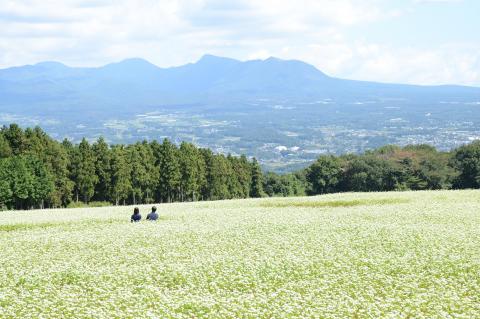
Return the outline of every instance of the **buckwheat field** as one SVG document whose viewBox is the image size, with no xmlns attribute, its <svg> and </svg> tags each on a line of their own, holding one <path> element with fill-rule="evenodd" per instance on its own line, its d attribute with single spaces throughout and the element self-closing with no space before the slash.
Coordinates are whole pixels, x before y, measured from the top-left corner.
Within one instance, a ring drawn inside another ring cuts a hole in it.
<svg viewBox="0 0 480 319">
<path fill-rule="evenodd" d="M 304 198 L 244 200 L 157 205 L 161 218 L 156 222 L 129 223 L 133 207 L 121 207 L 13 212 L 0 212 L 0 318 L 480 318 L 480 191 L 442 191 L 427 192 L 344 194 Z M 149 212 L 149 206 L 140 206 L 143 218 Z"/>
</svg>

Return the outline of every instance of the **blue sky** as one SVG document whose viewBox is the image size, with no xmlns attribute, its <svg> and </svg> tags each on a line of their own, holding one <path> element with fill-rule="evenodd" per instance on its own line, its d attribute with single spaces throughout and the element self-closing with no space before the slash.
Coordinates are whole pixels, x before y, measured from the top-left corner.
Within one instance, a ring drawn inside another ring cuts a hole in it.
<svg viewBox="0 0 480 319">
<path fill-rule="evenodd" d="M 310 63 L 330 75 L 352 79 L 421 84 L 463 84 L 480 86 L 480 1 L 476 0 L 273 0 L 169 0 L 66 0 L 56 1 L 34 0 L 0 0 L 0 68 L 49 60 L 59 61 L 71 66 L 95 66 L 132 57 L 142 57 L 162 67 L 173 66 L 195 61 L 207 53 L 241 59 L 262 59 L 272 56 L 287 59 L 298 59 Z"/>
</svg>

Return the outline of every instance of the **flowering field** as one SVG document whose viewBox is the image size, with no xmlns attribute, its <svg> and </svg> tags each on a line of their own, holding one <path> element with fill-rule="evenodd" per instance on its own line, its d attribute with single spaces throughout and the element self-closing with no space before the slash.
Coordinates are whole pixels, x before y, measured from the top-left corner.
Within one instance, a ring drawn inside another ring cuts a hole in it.
<svg viewBox="0 0 480 319">
<path fill-rule="evenodd" d="M 158 205 L 161 218 L 157 223 L 145 222 L 133 225 L 129 221 L 132 207 L 56 210 L 0 213 L 0 318 L 480 318 L 480 191 L 443 191 L 438 192 L 420 192 L 330 195 L 310 198 L 245 200 Z M 141 206 L 144 218 L 149 207 Z"/>
</svg>

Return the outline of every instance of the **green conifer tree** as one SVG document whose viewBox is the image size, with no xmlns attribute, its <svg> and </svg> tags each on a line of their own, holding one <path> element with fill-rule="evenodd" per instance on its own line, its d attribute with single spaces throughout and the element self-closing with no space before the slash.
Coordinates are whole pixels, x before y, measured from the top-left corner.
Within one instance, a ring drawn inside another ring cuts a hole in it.
<svg viewBox="0 0 480 319">
<path fill-rule="evenodd" d="M 76 183 L 79 191 L 80 196 L 82 196 L 85 203 L 88 203 L 94 194 L 95 186 L 98 182 L 98 178 L 96 174 L 95 165 L 95 155 L 92 149 L 87 140 L 83 138 L 78 148 L 79 163 Z"/>
<path fill-rule="evenodd" d="M 12 186 L 11 170 L 10 163 L 10 158 L 0 159 L 0 210 L 11 209 L 13 195 Z"/>
<path fill-rule="evenodd" d="M 109 194 L 111 187 L 110 183 L 112 178 L 111 175 L 111 151 L 108 145 L 103 137 L 101 137 L 92 145 L 92 149 L 95 156 L 95 173 L 98 178 L 98 182 L 95 186 L 95 199 L 99 201 L 105 201 L 109 200 Z"/>
<path fill-rule="evenodd" d="M 255 157 L 253 159 L 251 165 L 251 182 L 250 193 L 250 197 L 263 197 L 265 194 L 263 188 L 263 175 L 259 164 Z"/>
<path fill-rule="evenodd" d="M 179 152 L 179 161 L 181 176 L 180 188 L 181 190 L 181 201 L 190 200 L 195 201 L 198 197 L 201 191 L 202 184 L 204 183 L 204 166 L 205 164 L 199 151 L 193 144 L 184 142 L 180 145 Z"/>
<path fill-rule="evenodd" d="M 112 170 L 111 193 L 111 197 L 114 199 L 115 205 L 119 205 L 121 201 L 124 204 L 132 190 L 131 177 L 131 168 L 128 162 L 126 151 L 123 145 L 117 145 L 112 148 L 111 166 Z"/>
<path fill-rule="evenodd" d="M 160 147 L 159 162 L 159 168 L 160 172 L 159 181 L 159 190 L 161 197 L 163 201 L 170 202 L 178 199 L 179 192 L 180 188 L 180 180 L 181 176 L 180 171 L 178 151 L 177 147 L 167 139 L 164 140 Z"/>
<path fill-rule="evenodd" d="M 51 194 L 53 193 L 55 189 L 54 178 L 46 168 L 42 161 L 34 156 L 27 156 L 25 159 L 27 168 L 32 177 L 32 185 L 28 200 L 30 207 L 45 208 L 45 201 L 51 198 Z"/>
<path fill-rule="evenodd" d="M 29 202 L 30 197 L 33 192 L 34 182 L 34 177 L 32 173 L 28 168 L 24 157 L 18 156 L 10 157 L 11 161 L 10 169 L 12 173 L 12 198 L 16 209 L 30 209 Z"/>
<path fill-rule="evenodd" d="M 10 124 L 10 126 L 8 127 L 4 127 L 3 126 L 2 131 L 4 138 L 8 141 L 11 151 L 13 155 L 19 155 L 23 153 L 26 147 L 24 131 L 16 124 Z"/>
<path fill-rule="evenodd" d="M 5 158 L 12 156 L 12 151 L 9 144 L 2 131 L 0 131 L 0 159 Z"/>
</svg>

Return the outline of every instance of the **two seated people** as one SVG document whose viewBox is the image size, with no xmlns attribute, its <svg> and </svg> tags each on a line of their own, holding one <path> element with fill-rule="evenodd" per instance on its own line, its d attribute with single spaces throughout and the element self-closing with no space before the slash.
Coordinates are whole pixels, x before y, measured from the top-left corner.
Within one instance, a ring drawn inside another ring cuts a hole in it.
<svg viewBox="0 0 480 319">
<path fill-rule="evenodd" d="M 156 211 L 158 209 L 154 206 L 153 206 L 150 213 L 147 215 L 146 220 L 155 221 L 160 217 Z M 131 217 L 131 222 L 140 222 L 142 218 L 138 207 L 135 207 L 134 210 L 133 214 Z"/>
</svg>

